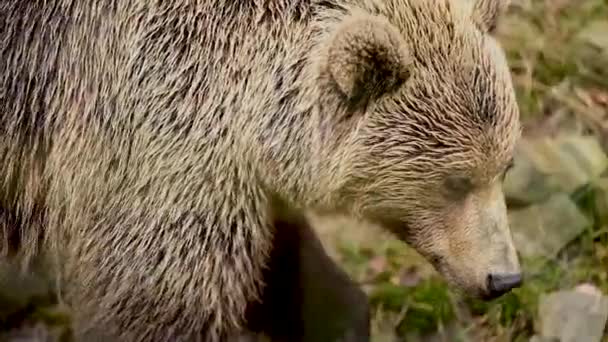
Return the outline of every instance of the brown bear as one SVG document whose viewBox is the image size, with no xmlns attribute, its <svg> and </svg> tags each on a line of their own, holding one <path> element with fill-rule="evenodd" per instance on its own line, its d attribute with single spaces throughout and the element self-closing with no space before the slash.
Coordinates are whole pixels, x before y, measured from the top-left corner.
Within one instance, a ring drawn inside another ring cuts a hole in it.
<svg viewBox="0 0 608 342">
<path fill-rule="evenodd" d="M 518 261 L 509 230 L 501 185 L 520 132 L 519 114 L 505 57 L 492 33 L 508 0 L 177 0 L 173 1 L 1 0 L 0 7 L 0 232 L 4 254 L 27 261 L 42 251 L 50 255 L 63 299 L 74 309 L 75 335 L 85 340 L 96 329 L 112 341 L 229 341 L 249 332 L 259 332 L 278 340 L 369 340 L 369 316 L 364 295 L 324 253 L 302 213 L 306 211 L 345 214 L 379 224 L 402 238 L 430 261 L 449 282 L 470 295 L 490 299 L 521 284 Z M 332 321 L 326 310 L 338 309 L 345 318 Z"/>
</svg>

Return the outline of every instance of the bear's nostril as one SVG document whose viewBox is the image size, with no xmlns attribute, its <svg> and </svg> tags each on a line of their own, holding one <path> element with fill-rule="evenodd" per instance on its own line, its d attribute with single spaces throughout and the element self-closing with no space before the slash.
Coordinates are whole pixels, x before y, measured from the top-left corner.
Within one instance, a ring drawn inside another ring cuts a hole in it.
<svg viewBox="0 0 608 342">
<path fill-rule="evenodd" d="M 487 280 L 487 286 L 489 294 L 488 297 L 491 299 L 497 298 L 515 288 L 520 287 L 523 281 L 521 273 L 515 273 L 513 274 L 492 274 L 488 275 Z"/>
</svg>

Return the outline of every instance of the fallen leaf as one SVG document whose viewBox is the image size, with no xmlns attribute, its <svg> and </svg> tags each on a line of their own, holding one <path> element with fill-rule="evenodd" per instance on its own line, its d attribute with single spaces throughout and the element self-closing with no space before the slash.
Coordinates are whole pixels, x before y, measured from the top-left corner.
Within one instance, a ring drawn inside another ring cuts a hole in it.
<svg viewBox="0 0 608 342">
<path fill-rule="evenodd" d="M 600 89 L 595 89 L 595 88 L 589 90 L 589 95 L 593 101 L 597 104 L 605 107 L 608 106 L 608 92 L 605 91 Z"/>
<path fill-rule="evenodd" d="M 383 273 L 387 271 L 388 267 L 388 262 L 385 256 L 380 255 L 374 257 L 369 261 L 368 266 L 368 276 L 372 278 L 374 278 Z"/>
<path fill-rule="evenodd" d="M 576 286 L 574 290 L 580 293 L 582 293 L 598 297 L 602 297 L 602 292 L 596 287 L 592 284 L 586 283 L 584 283 L 577 286 Z"/>
<path fill-rule="evenodd" d="M 414 287 L 420 283 L 422 279 L 418 267 L 414 266 L 409 266 L 411 267 L 403 268 L 399 273 L 398 280 L 398 284 L 408 287 Z"/>
</svg>

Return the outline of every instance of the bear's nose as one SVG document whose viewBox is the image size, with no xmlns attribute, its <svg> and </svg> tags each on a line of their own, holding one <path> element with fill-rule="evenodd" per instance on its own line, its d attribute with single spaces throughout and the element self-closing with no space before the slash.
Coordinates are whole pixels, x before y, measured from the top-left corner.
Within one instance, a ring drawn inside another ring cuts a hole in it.
<svg viewBox="0 0 608 342">
<path fill-rule="evenodd" d="M 488 296 L 492 299 L 499 297 L 513 289 L 521 286 L 523 281 L 521 273 L 515 273 L 511 274 L 489 274 L 487 278 L 487 287 L 489 292 Z"/>
</svg>

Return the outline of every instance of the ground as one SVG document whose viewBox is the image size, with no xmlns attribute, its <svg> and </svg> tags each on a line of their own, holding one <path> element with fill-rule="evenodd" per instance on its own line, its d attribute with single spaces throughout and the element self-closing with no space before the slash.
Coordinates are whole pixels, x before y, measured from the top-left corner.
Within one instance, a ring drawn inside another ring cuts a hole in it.
<svg viewBox="0 0 608 342">
<path fill-rule="evenodd" d="M 606 170 L 608 161 L 608 56 L 608 0 L 514 0 L 514 5 L 499 29 L 499 39 L 507 51 L 525 127 L 525 133 L 514 171 L 507 177 L 506 192 L 517 246 L 522 255 L 526 281 L 523 287 L 491 303 L 472 301 L 449 289 L 438 274 L 413 250 L 376 227 L 355 223 L 343 218 L 315 218 L 316 227 L 330 253 L 369 294 L 373 307 L 373 341 L 527 341 L 547 327 L 550 314 L 538 314 L 547 294 L 585 284 L 608 295 L 608 178 Z M 39 293 L 36 287 L 11 290 L 9 286 L 0 286 L 0 331 L 13 333 L 13 341 L 19 340 L 16 333 L 20 331 L 40 338 L 19 341 L 43 341 L 45 334 L 59 335 L 70 324 L 60 309 L 39 297 L 27 299 L 17 292 Z M 588 341 L 608 342 L 608 330 L 602 336 Z M 0 272 L 0 281 L 7 281 L 7 275 Z"/>
</svg>

